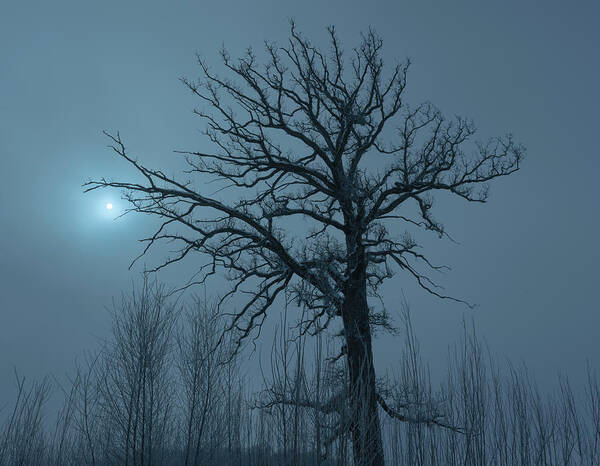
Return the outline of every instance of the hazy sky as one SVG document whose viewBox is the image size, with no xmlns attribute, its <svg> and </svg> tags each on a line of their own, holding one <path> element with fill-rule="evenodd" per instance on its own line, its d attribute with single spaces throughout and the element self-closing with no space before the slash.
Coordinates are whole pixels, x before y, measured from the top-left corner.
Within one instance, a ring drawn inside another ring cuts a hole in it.
<svg viewBox="0 0 600 466">
<path fill-rule="evenodd" d="M 177 78 L 198 76 L 194 55 L 198 51 L 217 66 L 217 53 L 223 42 L 235 57 L 251 45 L 259 49 L 265 39 L 285 41 L 290 16 L 314 43 L 326 45 L 326 25 L 335 24 L 347 50 L 359 42 L 359 33 L 372 25 L 384 39 L 386 60 L 412 58 L 408 91 L 414 103 L 429 99 L 449 115 L 458 114 L 474 118 L 482 137 L 511 131 L 529 150 L 520 172 L 493 184 L 488 205 L 439 201 L 435 214 L 460 245 L 430 237 L 421 238 L 433 260 L 453 268 L 439 279 L 449 293 L 478 304 L 475 310 L 429 297 L 402 273 L 387 284 L 383 297 L 391 310 L 403 291 L 413 309 L 414 324 L 426 357 L 435 370 L 442 368 L 447 345 L 458 337 L 462 315 L 474 316 L 478 331 L 496 353 L 527 362 L 543 380 L 561 370 L 578 377 L 588 356 L 599 367 L 600 308 L 598 302 L 600 242 L 598 110 L 600 106 L 599 9 L 596 2 L 526 2 L 332 1 L 98 2 L 58 1 L 2 2 L 0 16 L 0 406 L 11 383 L 12 364 L 28 377 L 70 370 L 74 358 L 106 333 L 107 314 L 103 308 L 135 279 L 143 264 L 131 273 L 126 267 L 141 249 L 136 240 L 149 232 L 151 221 L 137 216 L 113 221 L 103 206 L 109 201 L 122 208 L 116 192 L 82 193 L 81 185 L 86 179 L 110 176 L 126 179 L 132 171 L 108 151 L 101 129 L 119 130 L 133 154 L 152 166 L 171 167 L 174 149 L 194 149 L 206 143 L 198 131 L 203 123 L 190 113 L 197 103 Z M 380 339 L 375 348 L 380 367 L 392 361 L 400 340 Z M 171 284 L 186 278 L 189 270 L 175 267 L 160 277 Z"/>
</svg>

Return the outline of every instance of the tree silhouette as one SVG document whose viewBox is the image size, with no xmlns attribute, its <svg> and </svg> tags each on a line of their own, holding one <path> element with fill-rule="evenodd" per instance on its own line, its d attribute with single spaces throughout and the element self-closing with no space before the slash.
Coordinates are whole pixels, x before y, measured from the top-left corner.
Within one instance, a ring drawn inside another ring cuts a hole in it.
<svg viewBox="0 0 600 466">
<path fill-rule="evenodd" d="M 128 154 L 119 133 L 107 134 L 116 153 L 131 164 L 144 178 L 140 183 L 102 179 L 85 183 L 85 191 L 106 187 L 123 189 L 131 210 L 162 218 L 161 225 L 146 241 L 142 255 L 162 240 L 181 244 L 177 253 L 155 267 L 154 271 L 179 261 L 196 251 L 209 259 L 199 265 L 195 282 L 202 282 L 220 269 L 226 271 L 233 286 L 220 303 L 235 295 L 246 296 L 245 304 L 233 315 L 227 330 L 236 332 L 238 345 L 260 327 L 277 297 L 287 292 L 307 313 L 300 323 L 303 332 L 318 333 L 332 321 L 341 319 L 350 388 L 351 433 L 356 464 L 384 465 L 378 405 L 387 406 L 376 389 L 371 340 L 374 325 L 388 325 L 386 317 L 369 299 L 397 269 L 409 274 L 428 292 L 447 299 L 426 272 L 440 268 L 432 264 L 409 235 L 394 233 L 403 226 L 420 227 L 444 235 L 444 227 L 431 216 L 433 193 L 446 190 L 468 201 L 483 202 L 487 199 L 487 181 L 518 171 L 523 149 L 510 135 L 468 145 L 476 130 L 470 121 L 460 118 L 446 119 L 431 103 L 411 107 L 404 101 L 408 61 L 386 70 L 382 58 L 382 41 L 372 29 L 363 35 L 359 46 L 345 55 L 333 27 L 329 29 L 329 50 L 322 51 L 299 33 L 292 22 L 289 41 L 282 47 L 267 42 L 265 64 L 261 64 L 252 50 L 236 61 L 225 51 L 221 52 L 227 78 L 216 74 L 200 57 L 201 80 L 181 80 L 203 104 L 194 112 L 206 122 L 205 136 L 214 144 L 214 152 L 182 151 L 189 168 L 180 179 L 147 167 Z M 208 179 L 224 181 L 229 197 L 211 194 L 199 183 Z M 305 235 L 290 219 L 301 218 L 307 226 Z"/>
</svg>

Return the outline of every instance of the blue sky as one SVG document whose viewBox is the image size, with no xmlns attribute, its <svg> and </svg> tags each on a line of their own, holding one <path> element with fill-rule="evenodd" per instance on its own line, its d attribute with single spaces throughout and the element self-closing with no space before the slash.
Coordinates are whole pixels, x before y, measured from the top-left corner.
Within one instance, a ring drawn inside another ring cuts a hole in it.
<svg viewBox="0 0 600 466">
<path fill-rule="evenodd" d="M 125 177 L 132 173 L 108 151 L 101 130 L 120 130 L 132 153 L 149 164 L 174 168 L 172 150 L 202 148 L 201 121 L 191 115 L 195 102 L 178 78 L 197 76 L 196 51 L 218 67 L 218 51 L 224 43 L 235 57 L 251 45 L 259 51 L 264 40 L 286 41 L 289 17 L 316 44 L 326 44 L 326 26 L 334 24 L 347 50 L 359 42 L 359 33 L 372 25 L 384 39 L 386 63 L 411 57 L 408 94 L 415 103 L 428 99 L 447 113 L 473 117 L 483 137 L 510 132 L 529 149 L 520 172 L 493 184 L 489 204 L 475 205 L 440 198 L 435 213 L 459 244 L 425 236 L 420 239 L 432 259 L 453 268 L 438 280 L 454 295 L 478 304 L 474 311 L 427 296 L 406 276 L 399 274 L 384 289 L 385 304 L 392 310 L 404 294 L 412 306 L 415 326 L 425 353 L 434 370 L 443 370 L 447 344 L 456 340 L 463 316 L 473 317 L 478 331 L 496 353 L 527 362 L 544 381 L 560 370 L 578 377 L 588 356 L 597 368 L 600 361 L 597 344 L 600 316 L 596 293 L 599 284 L 600 241 L 598 111 L 600 104 L 597 18 L 600 10 L 594 2 L 399 2 L 182 2 L 123 2 L 4 2 L 0 8 L 0 152 L 2 179 L 0 189 L 0 396 L 8 390 L 13 364 L 29 377 L 70 370 L 74 357 L 106 333 L 106 306 L 135 280 L 143 265 L 129 272 L 128 265 L 140 250 L 137 240 L 149 232 L 153 221 L 135 216 L 113 221 L 102 206 L 113 201 L 116 211 L 123 207 L 115 193 L 82 194 L 81 183 L 102 176 Z M 382 368 L 392 363 L 400 341 L 385 337 L 376 344 L 376 356 Z M 182 281 L 194 266 L 190 264 L 169 270 L 159 278 L 171 283 Z"/>
</svg>

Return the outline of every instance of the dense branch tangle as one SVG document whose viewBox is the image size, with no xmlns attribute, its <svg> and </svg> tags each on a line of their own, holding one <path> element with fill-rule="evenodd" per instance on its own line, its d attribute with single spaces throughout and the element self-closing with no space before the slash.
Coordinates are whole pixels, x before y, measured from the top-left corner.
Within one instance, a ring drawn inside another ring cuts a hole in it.
<svg viewBox="0 0 600 466">
<path fill-rule="evenodd" d="M 240 342 L 261 326 L 269 308 L 283 291 L 291 292 L 299 305 L 312 310 L 312 317 L 303 322 L 305 332 L 320 332 L 318 323 L 342 317 L 351 382 L 366 387 L 372 407 L 376 412 L 371 347 L 372 312 L 366 298 L 398 268 L 409 273 L 428 292 L 446 298 L 420 267 L 436 269 L 417 248 L 417 244 L 407 235 L 392 235 L 390 227 L 418 226 L 444 235 L 443 227 L 431 217 L 432 193 L 446 190 L 470 201 L 485 202 L 487 181 L 517 171 L 523 150 L 510 136 L 472 145 L 468 153 L 464 148 L 476 130 L 466 119 L 447 120 L 430 103 L 411 107 L 403 99 L 409 62 L 399 64 L 386 73 L 381 56 L 382 41 L 372 30 L 363 35 L 361 44 L 345 57 L 333 28 L 329 29 L 330 49 L 325 53 L 316 48 L 292 26 L 289 41 L 284 47 L 266 43 L 267 63 L 261 66 L 252 50 L 236 61 L 223 50 L 222 59 L 230 79 L 217 76 L 200 57 L 201 81 L 181 80 L 203 103 L 195 112 L 207 123 L 206 134 L 216 148 L 215 152 L 182 152 L 189 166 L 185 182 L 146 167 L 129 156 L 119 135 L 109 135 L 116 153 L 131 163 L 146 178 L 143 184 L 102 180 L 87 183 L 87 190 L 106 187 L 123 188 L 133 211 L 157 215 L 165 221 L 149 239 L 143 253 L 160 240 L 180 242 L 179 254 L 158 265 L 155 270 L 185 258 L 192 250 L 204 253 L 211 259 L 200 269 L 196 281 L 202 281 L 222 267 L 229 273 L 234 287 L 224 300 L 236 292 L 249 295 L 244 305 L 233 315 L 229 329 L 237 331 Z M 222 180 L 228 189 L 242 194 L 236 201 L 226 202 L 194 188 L 191 179 L 202 180 Z M 295 236 L 289 227 L 292 218 L 302 218 L 312 226 L 306 238 Z"/>
</svg>

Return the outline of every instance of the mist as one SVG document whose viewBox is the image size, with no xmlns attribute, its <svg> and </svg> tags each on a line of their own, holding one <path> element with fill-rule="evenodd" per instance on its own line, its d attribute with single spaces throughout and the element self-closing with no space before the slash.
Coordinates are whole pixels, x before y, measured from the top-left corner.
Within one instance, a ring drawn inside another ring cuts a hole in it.
<svg viewBox="0 0 600 466">
<path fill-rule="evenodd" d="M 457 115 L 474 121 L 477 141 L 511 133 L 524 154 L 515 171 L 491 181 L 487 202 L 468 202 L 449 193 L 434 194 L 431 213 L 445 234 L 410 225 L 386 223 L 387 230 L 399 237 L 407 230 L 437 270 L 422 269 L 440 288 L 424 289 L 407 269 L 397 270 L 367 300 L 374 313 L 385 310 L 393 327 L 372 332 L 374 373 L 388 403 L 378 409 L 387 464 L 571 464 L 599 458 L 591 446 L 599 433 L 580 427 L 597 425 L 598 311 L 594 293 L 599 279 L 595 266 L 600 257 L 597 171 L 600 167 L 595 135 L 600 69 L 596 56 L 598 7 L 588 2 L 571 8 L 554 1 L 539 7 L 512 2 L 489 6 L 473 2 L 409 5 L 375 2 L 193 4 L 186 2 L 87 5 L 65 1 L 6 5 L 0 20 L 1 65 L 0 150 L 3 177 L 0 189 L 0 417 L 0 464 L 37 461 L 58 464 L 196 464 L 210 452 L 212 462 L 245 464 L 353 464 L 352 422 L 346 425 L 343 405 L 326 404 L 338 395 L 334 388 L 348 385 L 339 317 L 319 336 L 298 335 L 298 321 L 310 315 L 305 302 L 282 292 L 267 311 L 261 329 L 253 328 L 238 348 L 232 332 L 221 332 L 248 299 L 240 292 L 216 312 L 215 305 L 233 282 L 221 267 L 202 284 L 186 287 L 207 260 L 206 251 L 192 252 L 182 260 L 145 277 L 144 273 L 176 254 L 173 243 L 158 244 L 135 262 L 162 219 L 133 211 L 122 189 L 86 189 L 99 180 L 145 183 L 142 174 L 109 147 L 118 133 L 130 157 L 173 178 L 184 179 L 185 159 L 174 151 L 210 152 L 216 150 L 194 110 L 206 107 L 187 85 L 203 75 L 197 56 L 219 75 L 227 75 L 220 52 L 224 45 L 235 62 L 251 46 L 260 65 L 266 61 L 265 41 L 288 45 L 292 17 L 299 32 L 317 48 L 330 52 L 328 28 L 332 24 L 348 60 L 370 27 L 383 41 L 381 56 L 386 72 L 410 59 L 403 98 L 411 106 L 430 101 L 449 122 Z M 169 312 L 155 316 L 153 335 L 162 344 L 150 385 L 128 378 L 127 345 L 140 349 L 127 331 L 144 327 L 138 298 Z M 139 414 L 116 409 L 145 387 L 156 395 L 150 417 L 139 422 L 141 434 L 160 426 L 141 447 L 141 437 L 126 428 Z M 205 173 L 193 180 L 195 191 L 232 205 L 239 199 L 223 182 Z M 193 355 L 204 352 L 214 358 L 212 386 L 191 384 Z M 486 449 L 493 443 L 511 442 L 485 423 L 513 425 L 512 434 L 532 444 L 528 452 Z M 304 219 L 282 219 L 294 245 L 304 244 L 312 225 Z M 84 386 L 94 393 L 95 421 L 84 428 Z M 376 156 L 363 161 L 372 172 L 382 169 Z M 503 421 L 496 416 L 505 404 L 515 409 Z M 385 138 L 391 144 L 399 142 L 393 124 Z M 17 429 L 13 412 L 32 422 Z M 473 451 L 468 449 L 469 432 L 481 441 Z M 461 374 L 471 376 L 473 392 L 467 392 Z M 278 138 L 283 150 L 295 151 L 298 146 Z M 578 445 L 569 456 L 556 445 Z M 38 417 L 32 400 L 44 401 Z M 399 408 L 422 403 L 424 411 Z M 202 415 L 190 414 L 191 406 L 201 406 Z M 401 214 L 419 215 L 413 205 Z M 116 400 L 117 387 L 129 387 Z M 474 435 L 486 425 L 486 435 Z"/>
</svg>

